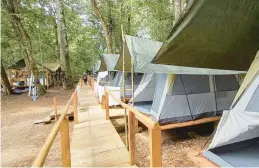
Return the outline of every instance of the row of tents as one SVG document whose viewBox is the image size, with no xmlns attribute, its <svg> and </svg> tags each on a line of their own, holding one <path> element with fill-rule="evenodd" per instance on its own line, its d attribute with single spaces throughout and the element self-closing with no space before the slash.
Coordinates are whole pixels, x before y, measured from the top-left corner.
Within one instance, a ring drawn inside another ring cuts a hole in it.
<svg viewBox="0 0 259 168">
<path fill-rule="evenodd" d="M 122 83 L 123 77 L 122 69 L 126 70 L 125 84 L 126 88 L 131 88 L 131 75 L 129 71 L 133 70 L 134 96 L 132 99 L 131 91 L 127 92 L 126 96 L 131 98 L 130 103 L 134 102 L 134 108 L 150 116 L 161 124 L 190 121 L 207 117 L 222 115 L 214 137 L 208 149 L 202 155 L 219 166 L 250 167 L 259 166 L 259 51 L 257 54 L 259 43 L 259 21 L 259 1 L 250 0 L 246 1 L 240 1 L 220 0 L 216 1 L 210 0 L 200 1 L 191 1 L 184 12 L 173 28 L 166 41 L 163 43 L 126 35 L 123 50 L 124 55 L 102 54 L 101 59 L 94 67 L 94 71 L 99 71 L 95 87 L 95 93 L 99 98 L 104 95 L 104 89 L 111 90 L 123 87 Z M 110 97 L 109 105 L 116 105 Z M 122 93 L 117 93 L 117 98 L 121 98 Z"/>
</svg>

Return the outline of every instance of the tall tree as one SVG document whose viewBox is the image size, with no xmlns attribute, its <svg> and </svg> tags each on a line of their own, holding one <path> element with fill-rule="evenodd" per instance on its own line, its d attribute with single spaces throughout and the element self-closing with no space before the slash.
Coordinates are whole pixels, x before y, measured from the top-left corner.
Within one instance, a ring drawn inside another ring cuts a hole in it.
<svg viewBox="0 0 259 168">
<path fill-rule="evenodd" d="M 12 91 L 10 83 L 7 77 L 7 75 L 4 67 L 3 64 L 2 59 L 1 62 L 1 78 L 5 87 L 6 87 L 9 93 L 12 93 Z"/>
<path fill-rule="evenodd" d="M 18 40 L 20 43 L 20 45 L 24 51 L 25 55 L 25 59 L 28 64 L 29 69 L 30 69 L 34 76 L 35 82 L 35 86 L 37 87 L 38 91 L 38 95 L 40 96 L 46 93 L 46 92 L 45 88 L 41 85 L 39 78 L 39 73 L 38 69 L 34 60 L 33 54 L 33 50 L 29 35 L 24 27 L 21 19 L 21 15 L 19 12 L 20 1 L 16 0 L 2 0 L 4 7 L 8 13 L 9 15 L 10 20 L 12 24 L 12 26 L 14 30 L 18 36 L 16 37 L 20 38 Z"/>
<path fill-rule="evenodd" d="M 113 53 L 112 46 L 112 33 L 109 28 L 107 23 L 106 23 L 104 18 L 100 11 L 99 6 L 98 8 L 97 1 L 95 0 L 91 0 L 91 3 L 94 14 L 100 21 L 104 32 L 107 46 L 108 53 Z"/>
<path fill-rule="evenodd" d="M 56 0 L 57 15 L 58 29 L 58 34 L 60 50 L 60 57 L 61 69 L 65 72 L 65 76 L 63 80 L 63 85 L 64 89 L 71 88 L 72 88 L 73 84 L 72 80 L 72 76 L 70 64 L 69 52 L 67 36 L 65 22 L 64 12 L 63 8 L 64 8 L 62 0 Z"/>
</svg>

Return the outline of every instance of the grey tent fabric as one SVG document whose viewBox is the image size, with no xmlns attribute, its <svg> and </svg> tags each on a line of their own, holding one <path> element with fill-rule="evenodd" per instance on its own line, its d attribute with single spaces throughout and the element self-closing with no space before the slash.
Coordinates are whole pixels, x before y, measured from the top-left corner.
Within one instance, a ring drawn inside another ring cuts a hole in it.
<svg viewBox="0 0 259 168">
<path fill-rule="evenodd" d="M 155 120 L 162 124 L 166 123 L 177 122 L 181 122 L 203 118 L 212 116 L 221 115 L 223 110 L 229 109 L 236 93 L 238 88 L 238 82 L 234 75 L 227 75 L 222 78 L 217 75 L 216 76 L 202 75 L 178 75 L 156 74 L 145 74 L 139 86 L 135 92 L 136 94 L 134 98 L 135 108 L 139 109 L 140 111 L 153 116 Z M 217 87 L 216 78 L 220 87 Z M 223 81 L 226 84 L 222 85 Z M 215 80 L 209 80 L 210 78 Z M 209 87 L 213 85 L 213 88 Z M 216 89 L 220 88 L 221 90 Z"/>
<path fill-rule="evenodd" d="M 258 49 L 259 43 L 259 24 L 258 20 L 259 16 L 259 1 L 255 0 L 191 0 L 184 13 L 177 22 L 173 28 L 167 39 L 163 44 L 161 48 L 151 63 L 172 65 L 193 67 L 232 70 L 246 71 L 249 67 Z"/>
<path fill-rule="evenodd" d="M 258 155 L 259 153 L 259 138 L 256 138 L 244 141 L 235 143 L 227 146 L 217 148 L 210 151 L 207 151 L 203 153 L 204 156 L 219 166 L 224 167 L 258 167 L 259 165 Z"/>
<path fill-rule="evenodd" d="M 131 68 L 131 61 L 133 61 L 134 72 L 143 73 L 152 73 L 156 72 L 156 73 L 179 74 L 202 74 L 206 75 L 211 74 L 211 75 L 228 74 L 236 74 L 245 73 L 245 71 L 231 71 L 227 70 L 211 69 L 198 68 L 186 67 L 167 65 L 158 64 L 154 64 L 150 63 L 155 56 L 156 54 L 159 50 L 162 44 L 161 42 L 155 41 L 150 40 L 136 37 L 125 35 L 125 48 L 124 46 L 125 52 L 124 51 L 125 55 L 124 54 L 125 60 L 125 70 L 130 72 Z M 122 54 L 121 54 L 114 69 L 120 71 L 124 70 L 123 69 L 123 58 Z"/>
<path fill-rule="evenodd" d="M 206 158 L 210 160 L 216 164 L 220 166 L 225 166 L 227 163 L 231 166 L 240 167 L 244 166 L 257 167 L 259 166 L 259 162 L 258 158 L 259 154 L 259 108 L 258 104 L 259 104 L 259 66 L 258 58 L 256 57 L 247 74 L 244 80 L 245 87 L 240 88 L 242 92 L 236 101 L 232 105 L 230 110 L 225 110 L 219 123 L 216 132 L 210 145 L 208 149 L 203 154 Z"/>
<path fill-rule="evenodd" d="M 143 67 L 150 63 L 152 59 L 155 55 L 161 46 L 163 44 L 160 42 L 154 41 L 142 38 L 135 37 L 126 35 L 124 36 L 125 40 L 125 50 L 124 54 L 125 60 L 125 69 L 126 71 L 130 71 L 131 69 L 131 61 L 133 61 L 134 67 L 134 71 L 136 71 L 142 67 Z M 116 70 L 122 70 L 123 68 L 123 60 L 122 53 L 115 67 Z"/>
<path fill-rule="evenodd" d="M 106 66 L 107 71 L 114 71 L 114 69 L 117 63 L 119 56 L 119 54 L 102 54 L 101 56 L 103 59 Z"/>
</svg>

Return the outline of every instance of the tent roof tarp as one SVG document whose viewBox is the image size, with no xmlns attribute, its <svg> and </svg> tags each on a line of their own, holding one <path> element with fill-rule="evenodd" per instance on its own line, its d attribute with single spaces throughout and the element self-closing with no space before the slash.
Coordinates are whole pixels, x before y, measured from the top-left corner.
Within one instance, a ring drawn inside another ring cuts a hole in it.
<svg viewBox="0 0 259 168">
<path fill-rule="evenodd" d="M 61 66 L 60 63 L 43 63 L 43 67 L 44 66 L 54 72 L 58 70 Z"/>
<path fill-rule="evenodd" d="M 7 67 L 7 69 L 19 69 L 17 70 L 22 69 L 26 67 L 26 63 L 25 63 L 24 59 L 21 59 L 19 60 L 13 64 Z"/>
<path fill-rule="evenodd" d="M 13 64 L 7 67 L 7 69 L 12 69 L 21 70 L 26 68 L 26 64 L 24 59 L 23 58 L 19 60 Z M 39 63 L 35 61 L 36 65 L 40 72 L 41 70 L 42 72 L 42 65 Z M 43 64 L 44 71 L 45 70 L 53 71 L 48 67 L 45 65 L 47 64 Z"/>
<path fill-rule="evenodd" d="M 110 71 L 114 71 L 114 69 L 119 58 L 119 54 L 103 54 L 101 55 L 105 64 L 107 70 Z"/>
<path fill-rule="evenodd" d="M 255 0 L 197 0 L 193 1 L 190 1 L 184 13 L 173 28 L 167 39 L 153 60 L 152 63 L 194 67 L 231 70 L 247 71 L 259 47 L 259 24 L 258 20 L 259 16 L 259 1 Z"/>
<path fill-rule="evenodd" d="M 158 64 L 154 64 L 150 63 L 160 48 L 162 44 L 161 42 L 149 40 L 147 39 L 125 35 L 125 43 L 126 43 L 124 48 L 125 50 L 124 54 L 125 58 L 125 69 L 126 71 L 130 71 L 131 67 L 131 62 L 133 58 L 134 70 L 134 72 L 145 73 L 154 73 L 152 72 L 161 73 L 166 73 L 171 74 L 169 73 L 178 74 L 209 74 L 213 75 L 222 74 L 234 74 L 245 73 L 245 71 L 235 71 L 223 70 L 211 69 L 199 68 L 185 67 L 168 65 Z M 122 54 L 119 58 L 115 67 L 115 70 L 123 70 L 122 65 L 123 67 L 123 59 Z"/>
</svg>

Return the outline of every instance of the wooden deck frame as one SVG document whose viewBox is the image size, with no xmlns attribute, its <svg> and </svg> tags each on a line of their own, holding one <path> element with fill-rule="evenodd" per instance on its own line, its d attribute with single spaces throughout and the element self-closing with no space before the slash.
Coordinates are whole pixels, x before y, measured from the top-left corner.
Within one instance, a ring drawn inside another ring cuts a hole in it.
<svg viewBox="0 0 259 168">
<path fill-rule="evenodd" d="M 116 98 L 116 97 L 111 93 L 116 91 L 112 90 L 114 91 L 109 91 L 105 90 L 105 102 L 106 105 L 109 101 L 108 96 L 109 95 L 116 101 L 121 104 L 121 106 L 129 111 L 129 142 L 129 146 L 130 156 L 129 161 L 131 165 L 134 165 L 136 161 L 135 160 L 135 131 L 131 132 L 133 131 L 131 130 L 136 128 L 134 126 L 136 119 L 145 125 L 149 130 L 149 134 L 150 156 L 151 154 L 150 162 L 150 166 L 153 167 L 162 167 L 162 138 L 161 131 L 165 130 L 178 128 L 196 125 L 206 123 L 219 121 L 221 117 L 219 116 L 211 117 L 200 119 L 193 121 L 189 121 L 180 123 L 176 123 L 161 125 L 160 126 L 158 122 L 152 120 L 149 116 L 145 115 L 136 109 Z M 109 119 L 109 105 L 105 106 L 106 110 L 106 119 Z"/>
</svg>

